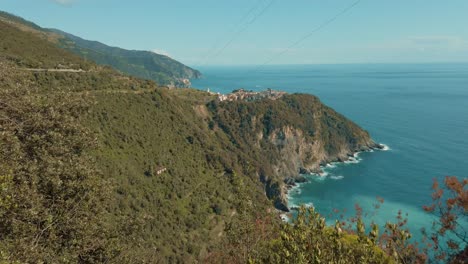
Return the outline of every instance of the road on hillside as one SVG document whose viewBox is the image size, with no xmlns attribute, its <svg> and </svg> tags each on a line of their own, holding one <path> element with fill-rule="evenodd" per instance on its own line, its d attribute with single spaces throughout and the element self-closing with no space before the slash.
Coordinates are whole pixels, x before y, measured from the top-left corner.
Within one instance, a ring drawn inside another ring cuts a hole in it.
<svg viewBox="0 0 468 264">
<path fill-rule="evenodd" d="M 45 72 L 71 72 L 75 73 L 88 72 L 81 69 L 53 69 L 35 68 L 24 68 L 20 70 L 23 70 L 28 71 Z"/>
</svg>

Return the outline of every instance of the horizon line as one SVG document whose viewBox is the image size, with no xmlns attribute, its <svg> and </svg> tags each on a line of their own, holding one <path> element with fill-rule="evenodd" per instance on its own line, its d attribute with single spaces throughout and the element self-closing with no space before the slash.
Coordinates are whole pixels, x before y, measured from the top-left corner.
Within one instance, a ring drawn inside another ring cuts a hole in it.
<svg viewBox="0 0 468 264">
<path fill-rule="evenodd" d="M 433 62 L 362 62 L 328 63 L 282 63 L 265 65 L 262 67 L 277 66 L 297 66 L 318 65 L 399 65 L 397 64 L 404 65 L 429 64 L 468 64 L 468 61 L 435 61 Z M 230 67 L 228 66 L 237 67 L 257 67 L 261 64 L 208 64 L 200 66 L 191 65 L 189 64 L 185 64 L 192 68 L 215 67 Z"/>
</svg>

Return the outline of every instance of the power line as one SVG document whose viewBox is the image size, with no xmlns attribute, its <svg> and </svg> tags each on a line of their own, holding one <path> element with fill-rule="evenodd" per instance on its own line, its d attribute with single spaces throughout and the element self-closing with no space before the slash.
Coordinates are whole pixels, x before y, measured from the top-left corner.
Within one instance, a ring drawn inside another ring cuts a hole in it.
<svg viewBox="0 0 468 264">
<path fill-rule="evenodd" d="M 215 58 L 221 54 L 226 48 L 230 46 L 239 35 L 248 29 L 250 25 L 251 25 L 269 9 L 273 4 L 276 0 L 269 0 L 269 3 L 260 10 L 260 12 L 256 13 L 252 19 L 246 23 L 243 27 L 236 31 L 233 35 L 222 47 L 222 48 L 217 51 L 211 58 Z M 259 5 L 258 4 L 249 10 L 249 11 L 245 16 L 244 14 L 242 21 L 250 16 L 253 12 L 253 11 L 257 9 Z M 210 51 L 207 56 L 203 59 L 205 61 L 211 55 Z M 259 4 L 265 2 L 261 1 L 260 0 Z M 203 64 L 199 64 L 198 66 L 204 65 L 204 62 Z"/>
<path fill-rule="evenodd" d="M 214 58 L 215 58 L 221 54 L 237 37 L 238 36 L 246 30 L 247 30 L 250 25 L 252 24 L 269 9 L 275 1 L 276 0 L 271 0 L 267 6 L 249 22 L 247 23 L 245 27 L 241 29 L 224 45 L 222 49 L 217 52 L 213 57 Z"/>
<path fill-rule="evenodd" d="M 254 11 L 260 6 L 260 4 L 264 2 L 264 0 L 258 0 L 256 1 L 257 3 L 247 12 L 249 13 L 247 13 L 241 18 L 237 24 L 239 25 L 243 23 L 242 22 L 250 16 L 253 12 Z"/>
<path fill-rule="evenodd" d="M 219 37 L 213 45 L 209 50 L 195 65 L 195 67 L 197 67 L 201 65 L 212 53 L 216 50 L 223 39 L 223 37 Z M 241 25 L 243 24 L 245 19 L 246 19 L 251 15 L 253 11 L 257 9 L 259 5 L 260 4 L 264 1 L 262 0 L 257 0 L 254 4 L 249 10 L 248 12 L 244 14 L 240 20 L 236 23 L 234 29 L 236 29 Z"/>
<path fill-rule="evenodd" d="M 289 51 L 294 47 L 298 45 L 304 41 L 309 38 L 315 33 L 319 31 L 330 24 L 349 11 L 359 4 L 362 0 L 357 0 L 339 12 L 334 16 L 320 24 L 309 33 L 294 42 L 286 48 L 283 50 L 274 55 L 269 59 L 261 65 L 258 66 L 253 72 L 259 71 L 262 67 L 270 63 L 277 58 L 283 55 Z"/>
<path fill-rule="evenodd" d="M 251 21 L 247 23 L 248 25 L 252 24 L 261 16 L 269 9 L 276 0 L 271 0 L 263 9 L 263 10 L 259 11 L 261 12 L 257 14 Z M 263 1 L 262 2 L 263 4 Z"/>
</svg>

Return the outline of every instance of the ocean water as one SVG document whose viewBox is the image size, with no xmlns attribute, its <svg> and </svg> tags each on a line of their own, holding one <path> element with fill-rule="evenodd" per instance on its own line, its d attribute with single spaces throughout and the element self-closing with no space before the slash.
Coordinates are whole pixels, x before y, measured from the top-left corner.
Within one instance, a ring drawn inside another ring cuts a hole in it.
<svg viewBox="0 0 468 264">
<path fill-rule="evenodd" d="M 369 131 L 374 141 L 388 145 L 390 150 L 360 153 L 355 162 L 344 164 L 336 164 L 326 168 L 323 176 L 307 176 L 310 181 L 290 191 L 290 205 L 304 204 L 315 207 L 322 215 L 329 216 L 330 221 L 338 216 L 332 213 L 334 209 L 346 210 L 345 217 L 355 215 L 355 203 L 371 214 L 367 217 L 367 222 L 374 221 L 382 225 L 387 221 L 394 220 L 399 210 L 408 215 L 408 226 L 417 241 L 420 237 L 421 226 L 430 229 L 432 218 L 422 210 L 422 206 L 431 203 L 431 185 L 434 178 L 441 180 L 448 174 L 468 178 L 468 64 L 351 64 L 347 65 L 310 65 L 266 66 L 259 70 L 253 67 L 205 67 L 200 69 L 204 75 L 203 79 L 193 81 L 193 86 L 200 89 L 226 93 L 238 88 L 253 90 L 275 89 L 293 93 L 307 93 L 317 95 L 322 101 Z M 377 203 L 376 196 L 385 199 L 380 209 L 376 213 L 372 206 Z"/>
</svg>

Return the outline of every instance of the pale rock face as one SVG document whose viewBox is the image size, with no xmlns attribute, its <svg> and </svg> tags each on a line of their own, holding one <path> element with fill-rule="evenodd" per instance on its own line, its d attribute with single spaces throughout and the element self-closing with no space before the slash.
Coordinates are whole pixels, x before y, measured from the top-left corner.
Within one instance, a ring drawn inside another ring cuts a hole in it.
<svg viewBox="0 0 468 264">
<path fill-rule="evenodd" d="M 301 130 L 288 126 L 281 129 L 278 129 L 271 134 L 268 139 L 279 149 L 281 159 L 274 166 L 276 171 L 280 174 L 284 174 L 289 177 L 293 177 L 298 174 L 299 168 L 304 167 L 304 164 L 311 163 L 307 158 L 312 153 L 318 153 L 318 146 L 314 146 L 314 142 L 307 142 Z"/>
<path fill-rule="evenodd" d="M 290 126 L 286 126 L 280 129 L 277 129 L 268 136 L 268 140 L 276 146 L 280 153 L 280 159 L 276 163 L 272 165 L 278 177 L 283 179 L 292 178 L 297 178 L 302 173 L 311 173 L 320 171 L 320 164 L 332 161 L 342 161 L 347 160 L 350 154 L 354 151 L 348 143 L 344 142 L 339 146 L 339 150 L 336 156 L 330 157 L 326 152 L 323 142 L 315 137 L 311 140 L 310 137 L 305 136 L 303 131 Z M 284 210 L 287 206 L 287 184 L 280 182 L 278 186 L 274 185 L 266 188 L 270 191 L 269 197 L 276 193 L 276 200 L 275 204 L 277 208 Z M 374 147 L 375 143 L 369 138 L 366 143 L 366 148 Z"/>
<path fill-rule="evenodd" d="M 289 186 L 307 180 L 300 174 L 308 174 L 320 172 L 322 165 L 334 161 L 345 161 L 356 152 L 379 147 L 372 140 L 368 133 L 355 124 L 333 110 L 325 106 L 315 97 L 308 95 L 288 95 L 281 93 L 275 93 L 271 91 L 257 93 L 240 90 L 228 96 L 236 97 L 240 96 L 245 99 L 228 100 L 225 102 L 214 105 L 215 114 L 226 124 L 234 127 L 226 132 L 247 151 L 246 155 L 253 153 L 262 161 L 258 165 L 257 174 L 264 186 L 267 197 L 272 200 L 278 209 L 288 211 L 287 202 L 287 193 Z M 241 131 L 236 129 L 243 123 Z M 256 96 L 264 99 L 255 100 Z M 250 99 L 246 99 L 248 94 Z"/>
</svg>

